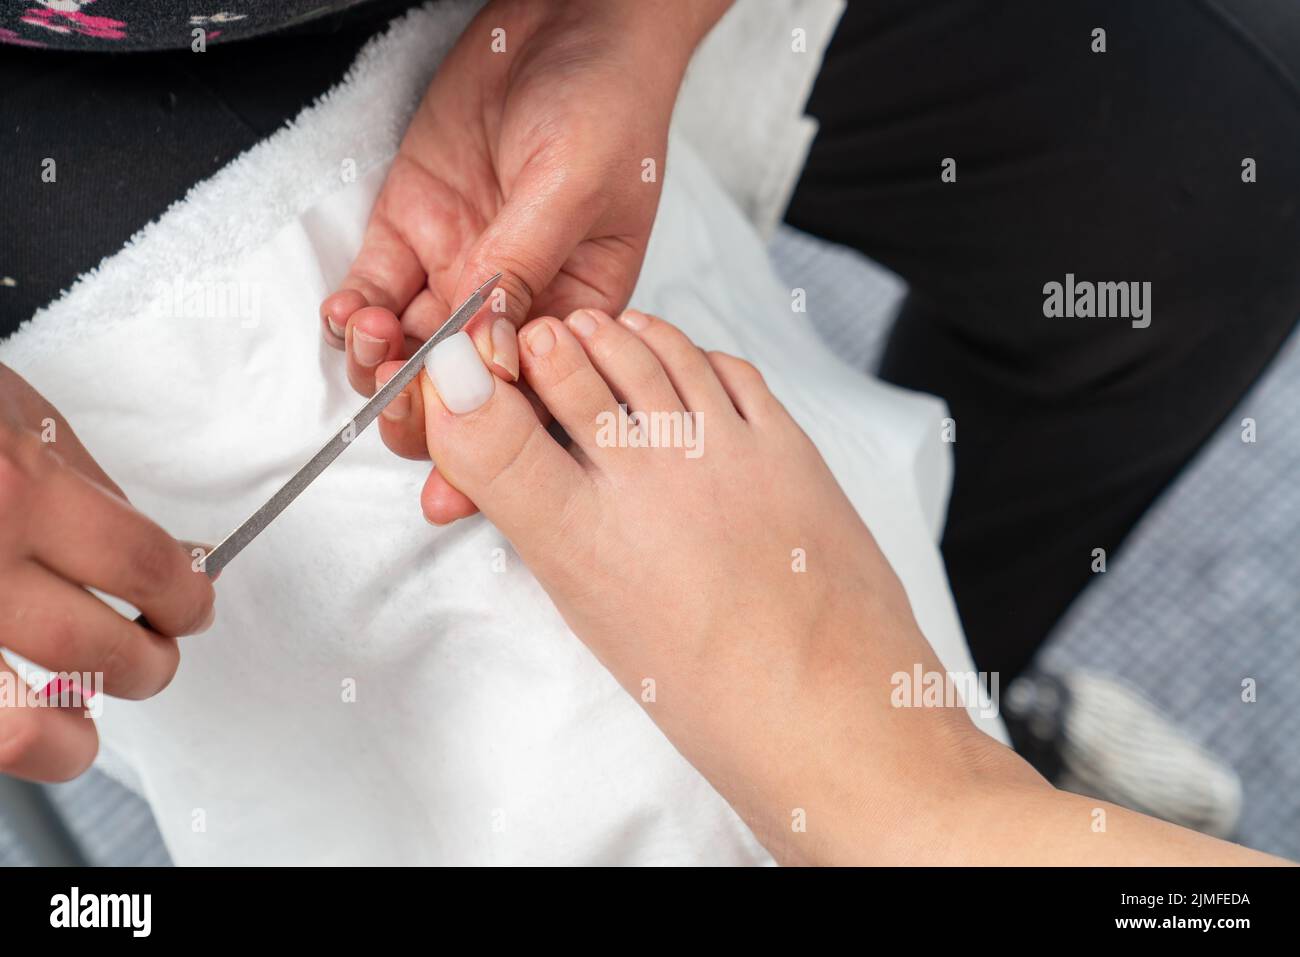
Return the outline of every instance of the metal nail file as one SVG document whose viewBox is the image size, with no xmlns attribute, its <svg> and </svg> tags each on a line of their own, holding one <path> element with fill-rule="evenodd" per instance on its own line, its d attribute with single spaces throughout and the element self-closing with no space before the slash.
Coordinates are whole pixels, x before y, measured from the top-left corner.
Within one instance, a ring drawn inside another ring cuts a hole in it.
<svg viewBox="0 0 1300 957">
<path fill-rule="evenodd" d="M 485 304 L 487 296 L 502 276 L 498 273 L 481 285 L 450 317 L 436 332 L 417 349 L 394 376 L 296 473 L 264 504 L 207 555 L 203 568 L 211 579 L 253 540 L 300 494 L 311 484 L 418 374 L 428 353 L 439 343 L 461 331 Z"/>
</svg>

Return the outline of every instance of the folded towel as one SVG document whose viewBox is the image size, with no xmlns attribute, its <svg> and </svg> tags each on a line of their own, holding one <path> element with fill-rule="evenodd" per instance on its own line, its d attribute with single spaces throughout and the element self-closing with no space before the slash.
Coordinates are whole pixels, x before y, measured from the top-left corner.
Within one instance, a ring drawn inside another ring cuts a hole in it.
<svg viewBox="0 0 1300 957">
<path fill-rule="evenodd" d="M 184 642 L 181 670 L 168 691 L 147 703 L 105 702 L 101 728 L 105 746 L 139 782 L 176 863 L 764 863 L 770 859 L 737 818 L 576 639 L 501 535 L 481 517 L 436 530 L 421 520 L 417 496 L 428 466 L 394 458 L 373 430 L 363 434 L 320 479 L 222 574 L 214 630 Z M 214 542 L 266 498 L 361 402 L 345 382 L 339 355 L 320 343 L 316 306 L 345 273 L 404 122 L 435 63 L 474 7 L 444 2 L 412 13 L 365 50 L 346 82 L 293 124 L 231 164 L 0 347 L 0 354 L 55 402 L 134 502 L 178 536 Z M 750 356 L 813 438 L 904 582 L 921 625 L 948 669 L 972 670 L 933 538 L 933 517 L 943 511 L 950 465 L 941 437 L 942 403 L 867 379 L 826 351 L 773 275 L 758 233 L 686 140 L 674 135 L 658 221 L 633 303 L 671 318 L 704 345 Z M 982 728 L 1001 736 L 998 719 L 975 715 Z M 360 171 L 356 180 L 339 175 L 347 159 Z M 764 105 L 739 98 L 734 108 L 762 110 Z"/>
</svg>

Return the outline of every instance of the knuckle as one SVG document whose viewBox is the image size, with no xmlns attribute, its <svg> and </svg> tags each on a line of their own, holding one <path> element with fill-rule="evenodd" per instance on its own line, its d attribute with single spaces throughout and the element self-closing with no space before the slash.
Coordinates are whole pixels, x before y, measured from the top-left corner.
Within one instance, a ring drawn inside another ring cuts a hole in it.
<svg viewBox="0 0 1300 957">
<path fill-rule="evenodd" d="M 129 552 L 129 557 L 133 594 L 121 596 L 136 604 L 136 599 L 147 600 L 165 591 L 172 581 L 185 558 L 184 554 L 169 538 L 151 535 L 148 541 L 137 546 Z"/>
<path fill-rule="evenodd" d="M 556 392 L 564 390 L 587 388 L 590 384 L 582 374 L 589 369 L 584 358 L 556 349 L 552 353 L 561 355 L 560 360 L 550 364 L 547 368 L 549 375 L 548 389 Z"/>
<path fill-rule="evenodd" d="M 541 429 L 530 429 L 527 433 L 517 436 L 516 440 L 502 446 L 502 455 L 491 464 L 491 472 L 485 483 L 489 492 L 498 487 L 512 487 L 522 482 L 527 483 L 534 464 L 534 453 L 537 442 L 546 435 Z"/>
<path fill-rule="evenodd" d="M 75 668 L 77 663 L 79 639 L 79 632 L 72 614 L 65 612 L 56 612 L 46 622 L 40 636 L 44 656 L 55 665 L 67 668 Z"/>
<path fill-rule="evenodd" d="M 7 455 L 0 453 L 0 515 L 21 515 L 26 505 L 30 482 L 25 472 Z"/>
<path fill-rule="evenodd" d="M 658 388 L 667 383 L 667 377 L 658 360 L 652 355 L 642 355 L 631 366 L 629 377 L 631 390 L 645 392 Z"/>
<path fill-rule="evenodd" d="M 505 261 L 505 266 L 495 265 L 486 258 L 466 264 L 465 272 L 481 273 L 484 280 L 499 271 L 503 274 L 494 290 L 502 290 L 505 296 L 506 316 L 519 325 L 528 312 L 537 293 L 547 284 L 544 278 L 548 271 L 546 263 L 530 250 L 512 248 L 490 258 Z"/>
<path fill-rule="evenodd" d="M 56 464 L 55 456 L 38 437 L 24 432 L 7 431 L 0 439 L 0 514 L 19 514 L 29 503 L 30 497 L 40 482 Z"/>
<path fill-rule="evenodd" d="M 611 327 L 597 333 L 592 342 L 592 354 L 598 364 L 622 364 L 636 361 L 638 357 L 643 356 L 647 350 L 634 336 L 620 334 L 621 330 Z"/>
<path fill-rule="evenodd" d="M 108 637 L 99 648 L 94 666 L 91 670 L 101 673 L 113 683 L 115 696 L 131 699 L 140 696 L 137 689 L 138 673 L 127 648 L 127 643 L 132 637 L 129 628 L 116 629 L 114 634 Z"/>
<path fill-rule="evenodd" d="M 156 673 L 153 685 L 150 689 L 150 694 L 159 694 L 168 687 L 174 678 L 179 668 L 180 656 L 179 644 L 174 638 L 154 639 L 160 645 L 160 666 Z"/>
<path fill-rule="evenodd" d="M 38 722 L 38 709 L 26 708 L 6 708 L 0 711 L 0 770 L 7 771 L 20 769 L 37 754 L 41 744 L 41 732 Z"/>
</svg>

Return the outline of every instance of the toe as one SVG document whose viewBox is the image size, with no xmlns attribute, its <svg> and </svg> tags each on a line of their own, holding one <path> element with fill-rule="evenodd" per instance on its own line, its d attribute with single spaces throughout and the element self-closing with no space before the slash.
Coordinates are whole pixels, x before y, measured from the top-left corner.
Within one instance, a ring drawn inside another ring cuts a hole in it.
<svg viewBox="0 0 1300 957">
<path fill-rule="evenodd" d="M 734 414 L 733 404 L 704 353 L 686 334 L 670 323 L 640 311 L 628 309 L 620 317 L 617 326 L 626 330 L 655 356 L 684 405 L 690 411 L 730 415 Z"/>
<path fill-rule="evenodd" d="M 528 399 L 515 386 L 493 379 L 469 342 L 441 364 L 419 376 L 428 450 L 446 484 L 464 495 L 510 538 L 522 555 L 546 561 L 546 548 L 556 540 L 559 527 L 590 489 L 589 479 L 579 464 L 544 430 Z M 483 401 L 473 408 L 451 411 L 442 394 L 450 382 L 454 391 L 481 374 L 492 384 Z M 452 361 L 461 366 L 477 363 L 479 372 L 452 367 Z M 426 514 L 433 501 L 425 500 Z"/>
<path fill-rule="evenodd" d="M 620 400 L 632 411 L 655 412 L 683 412 L 682 401 L 657 357 L 638 336 L 602 311 L 583 309 L 570 314 L 565 323 L 580 341 L 592 363 Z"/>
<path fill-rule="evenodd" d="M 751 363 L 722 352 L 708 352 L 707 359 L 737 411 L 749 422 L 756 423 L 773 417 L 781 408 L 779 403 L 771 393 L 761 373 Z"/>
<path fill-rule="evenodd" d="M 618 404 L 614 395 L 577 340 L 563 322 L 551 317 L 544 317 L 529 323 L 520 333 L 520 356 L 523 375 L 539 399 L 576 445 L 593 461 L 599 464 L 609 451 L 598 440 L 602 424 L 618 417 Z"/>
</svg>

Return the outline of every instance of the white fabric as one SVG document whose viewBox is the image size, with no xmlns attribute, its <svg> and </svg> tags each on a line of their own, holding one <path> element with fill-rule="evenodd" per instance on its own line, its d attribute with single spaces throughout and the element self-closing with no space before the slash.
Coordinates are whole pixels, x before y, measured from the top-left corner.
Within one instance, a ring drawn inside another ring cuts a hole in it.
<svg viewBox="0 0 1300 957">
<path fill-rule="evenodd" d="M 818 123 L 803 112 L 824 52 L 846 4 L 838 0 L 738 0 L 703 41 L 686 74 L 674 118 L 674 127 L 706 158 L 714 176 L 764 238 L 770 238 L 781 221 L 816 132 Z"/>
<path fill-rule="evenodd" d="M 168 692 L 146 703 L 105 702 L 103 741 L 135 771 L 174 859 L 180 864 L 285 863 L 763 863 L 769 858 L 726 805 L 574 638 L 500 534 L 480 517 L 440 531 L 422 522 L 416 498 L 428 466 L 396 459 L 371 431 L 365 433 L 220 579 L 216 628 L 184 642 L 182 668 Z M 442 54 L 470 7 L 440 4 L 407 17 L 397 30 L 367 49 L 346 84 L 296 123 L 229 166 L 0 347 L 0 359 L 22 372 L 65 413 L 90 449 L 139 506 L 180 537 L 214 542 L 267 497 L 358 405 L 336 353 L 321 344 L 316 305 L 346 272 L 405 116 L 426 78 L 429 50 Z M 925 515 L 943 505 L 917 489 L 946 489 L 948 464 L 938 437 L 942 403 L 867 380 L 826 352 L 773 276 L 759 237 L 685 141 L 674 138 L 660 214 L 634 304 L 672 318 L 703 344 L 752 357 L 816 441 L 904 582 L 922 626 L 949 669 L 972 669 Z M 195 294 L 234 291 L 223 315 L 186 316 Z M 362 173 L 350 183 L 338 175 L 347 157 Z M 590 569 L 592 577 L 636 572 L 622 567 Z"/>
</svg>

